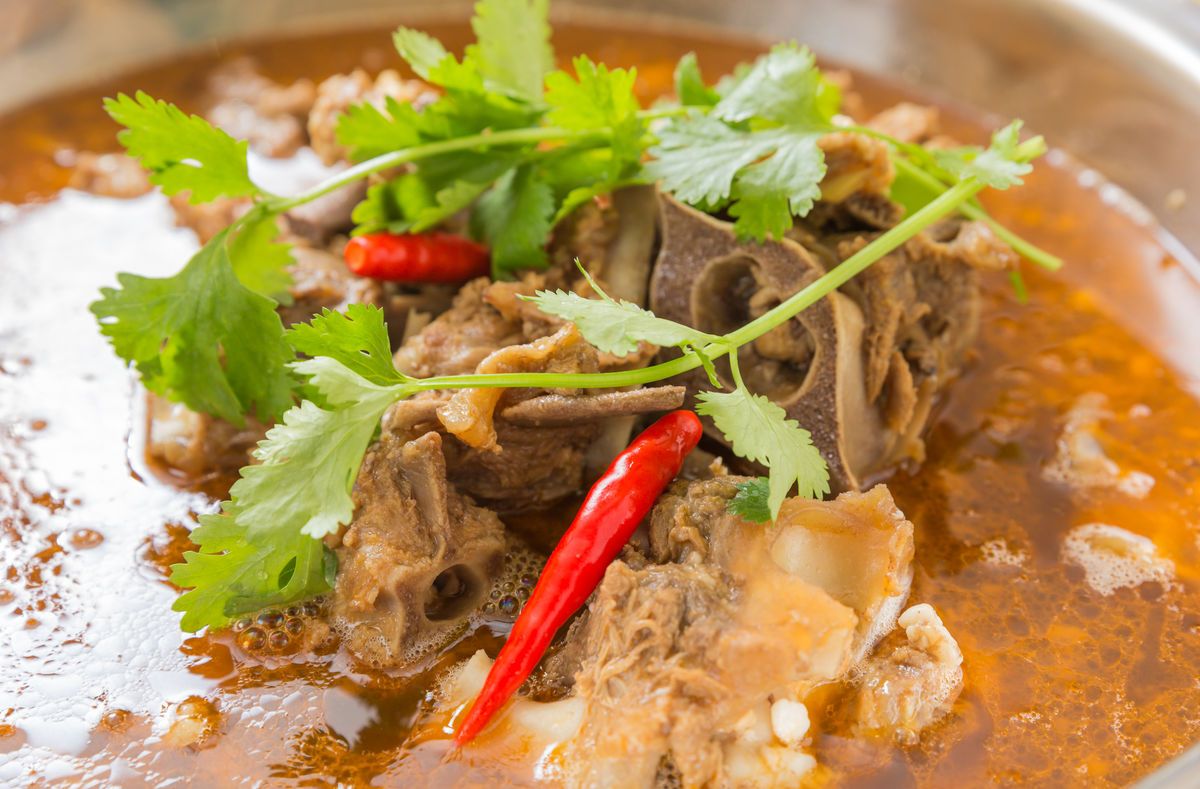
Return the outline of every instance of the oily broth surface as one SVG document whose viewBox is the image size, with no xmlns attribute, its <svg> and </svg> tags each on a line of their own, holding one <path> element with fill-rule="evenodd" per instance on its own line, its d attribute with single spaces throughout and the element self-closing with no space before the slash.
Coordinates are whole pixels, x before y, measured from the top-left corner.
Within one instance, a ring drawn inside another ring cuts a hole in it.
<svg viewBox="0 0 1200 789">
<path fill-rule="evenodd" d="M 842 728 L 835 695 L 813 712 L 823 731 L 815 751 L 852 786 L 1123 785 L 1149 771 L 1200 735 L 1200 408 L 1153 347 L 1200 380 L 1200 360 L 1179 349 L 1167 303 L 1200 309 L 1200 291 L 1146 229 L 1079 184 L 1076 170 L 1042 166 L 1016 201 L 1005 194 L 988 200 L 1001 220 L 1067 258 L 1068 270 L 1053 278 L 1027 271 L 1031 303 L 1019 306 L 1003 278 L 988 279 L 983 327 L 966 371 L 943 400 L 928 434 L 928 462 L 889 479 L 898 502 L 917 527 L 915 601 L 933 603 L 965 651 L 966 688 L 952 715 L 910 749 L 851 741 Z M 197 785 L 527 785 L 533 781 L 527 754 L 494 752 L 445 760 L 445 742 L 412 731 L 428 718 L 428 693 L 438 672 L 482 645 L 494 650 L 506 626 L 497 620 L 411 675 L 364 670 L 339 653 L 260 660 L 241 652 L 232 636 L 196 637 L 178 632 L 165 570 L 187 546 L 186 528 L 214 499 L 164 486 L 143 465 L 131 407 L 138 390 L 97 332 L 85 306 L 119 269 L 160 276 L 174 272 L 195 245 L 157 196 L 121 201 L 70 193 L 56 196 L 70 172 L 54 160 L 59 150 L 112 150 L 114 126 L 99 113 L 99 96 L 140 88 L 198 111 L 212 57 L 196 57 L 141 73 L 0 120 L 0 201 L 46 205 L 0 208 L 0 621 L 0 784 L 161 785 L 176 777 Z M 1089 391 L 1108 396 L 1105 449 L 1120 466 L 1150 474 L 1156 483 L 1144 502 L 1105 492 L 1075 493 L 1042 478 L 1064 410 Z M 1175 581 L 1100 595 L 1088 588 L 1081 570 L 1058 561 L 1062 537 L 1072 526 L 1104 522 L 1150 537 L 1175 566 Z M 585 52 L 612 65 L 638 65 L 646 100 L 667 89 L 676 57 L 694 48 L 711 76 L 754 54 L 753 47 L 639 32 L 565 27 L 556 41 L 560 53 Z M 283 80 L 393 64 L 383 31 L 250 47 L 269 75 Z M 162 740 L 188 702 L 205 710 L 212 729 L 199 747 L 172 747 Z M 900 94 L 881 82 L 859 80 L 868 107 L 883 106 Z M 956 114 L 947 125 L 962 139 L 978 139 L 978 129 Z M 467 38 L 463 25 L 431 29 L 453 46 Z"/>
</svg>

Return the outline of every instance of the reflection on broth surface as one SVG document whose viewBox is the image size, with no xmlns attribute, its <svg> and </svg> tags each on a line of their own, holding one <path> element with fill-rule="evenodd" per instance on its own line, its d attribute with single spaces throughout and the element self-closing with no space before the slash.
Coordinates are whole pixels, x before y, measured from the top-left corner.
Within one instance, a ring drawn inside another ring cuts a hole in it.
<svg viewBox="0 0 1200 789">
<path fill-rule="evenodd" d="M 297 651 L 319 619 L 303 607 L 256 615 L 213 637 L 180 634 L 165 569 L 180 558 L 196 513 L 212 512 L 231 480 L 209 479 L 198 493 L 169 487 L 142 458 L 140 392 L 98 333 L 86 305 L 118 269 L 166 276 L 194 249 L 189 231 L 175 229 L 165 200 L 153 195 L 122 201 L 66 191 L 68 152 L 111 150 L 114 128 L 100 113 L 99 96 L 140 88 L 198 110 L 210 58 L 172 64 L 35 107 L 1 121 L 0 207 L 0 552 L 5 576 L 0 582 L 0 780 L 11 784 L 164 785 L 173 778 L 199 785 L 534 785 L 537 757 L 497 737 L 452 755 L 432 698 L 440 675 L 482 647 L 494 654 L 512 621 L 502 604 L 446 649 L 405 672 L 372 670 L 339 651 Z M 965 689 L 950 714 L 910 747 L 852 738 L 845 697 L 832 686 L 811 704 L 816 757 L 839 786 L 1125 785 L 1200 738 L 1200 408 L 1195 398 L 1200 364 L 1177 319 L 1200 308 L 1200 288 L 1145 228 L 1079 182 L 1077 170 L 1063 158 L 1038 167 L 1023 190 L 985 198 L 997 219 L 1068 260 L 1060 277 L 1027 270 L 1030 302 L 1019 305 L 1002 274 L 984 277 L 985 316 L 964 372 L 935 406 L 924 464 L 896 471 L 885 481 L 916 532 L 912 602 L 932 603 L 962 648 Z M 638 65 L 644 103 L 668 90 L 674 61 L 693 48 L 713 76 L 756 54 L 753 46 L 637 32 L 564 26 L 555 33 L 559 53 L 585 52 L 613 66 Z M 393 65 L 383 32 L 251 46 L 267 75 L 283 80 Z M 884 107 L 903 94 L 864 75 L 855 81 L 868 108 Z M 563 528 L 570 511 L 514 527 L 528 536 Z M 981 137 L 966 117 L 946 111 L 947 130 L 964 140 Z M 431 30 L 453 48 L 468 39 L 464 25 Z"/>
</svg>

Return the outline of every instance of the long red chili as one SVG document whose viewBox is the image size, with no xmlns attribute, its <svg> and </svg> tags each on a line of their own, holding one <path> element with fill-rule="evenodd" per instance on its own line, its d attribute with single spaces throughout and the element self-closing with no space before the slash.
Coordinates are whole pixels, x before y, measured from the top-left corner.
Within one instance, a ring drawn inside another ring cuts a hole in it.
<svg viewBox="0 0 1200 789">
<path fill-rule="evenodd" d="M 486 274 L 489 270 L 489 256 L 487 248 L 460 236 L 439 232 L 416 234 L 379 233 L 352 237 L 345 247 L 344 258 L 351 271 L 356 274 L 382 280 L 411 283 L 430 283 L 457 282 Z"/>
<path fill-rule="evenodd" d="M 606 569 L 672 479 L 679 473 L 685 456 L 697 445 L 703 429 L 695 413 L 681 410 L 667 414 L 642 433 L 614 461 L 588 493 L 578 513 L 551 554 L 530 597 L 488 675 L 486 682 L 454 738 L 459 746 L 473 739 L 536 666 L 558 629 L 580 608 L 599 584 Z"/>
</svg>

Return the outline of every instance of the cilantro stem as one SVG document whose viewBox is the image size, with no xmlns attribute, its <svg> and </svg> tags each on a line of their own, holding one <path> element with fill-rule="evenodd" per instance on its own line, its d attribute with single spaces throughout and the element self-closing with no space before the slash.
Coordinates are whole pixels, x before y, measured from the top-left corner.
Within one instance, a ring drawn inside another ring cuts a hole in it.
<svg viewBox="0 0 1200 789">
<path fill-rule="evenodd" d="M 924 229 L 945 216 L 985 187 L 976 178 L 968 178 L 947 190 L 925 206 L 878 237 L 865 247 L 767 313 L 725 336 L 725 340 L 734 347 L 749 343 L 789 320 L 803 310 L 841 286 Z"/>
<path fill-rule="evenodd" d="M 1022 238 L 998 222 L 980 207 L 969 201 L 963 203 L 958 209 L 962 214 L 971 219 L 985 222 L 995 234 L 1021 256 L 1050 271 L 1057 271 L 1063 266 L 1062 259 L 1043 250 Z M 941 181 L 904 157 L 894 157 L 893 161 L 896 167 L 919 182 L 931 191 L 936 193 L 945 191 L 948 187 Z"/>
<path fill-rule="evenodd" d="M 925 206 L 874 240 L 868 245 L 764 315 L 701 349 L 705 357 L 714 360 L 729 353 L 732 366 L 736 349 L 757 339 L 790 319 L 841 286 L 924 229 L 945 216 L 985 187 L 977 179 L 969 178 L 952 187 Z M 413 380 L 405 384 L 407 391 L 468 388 L 615 388 L 651 383 L 700 367 L 703 363 L 699 354 L 690 352 L 677 359 L 636 370 L 601 373 L 524 373 L 445 376 Z"/>
<path fill-rule="evenodd" d="M 866 135 L 886 142 L 904 156 L 893 156 L 892 160 L 897 169 L 914 179 L 931 192 L 938 194 L 950 188 L 947 184 L 906 157 L 918 158 L 933 161 L 927 150 L 918 145 L 902 142 L 887 134 L 867 126 L 851 125 L 830 127 L 834 131 L 849 131 Z M 1027 241 L 995 220 L 981 206 L 966 200 L 957 210 L 971 220 L 983 221 L 1002 240 L 1021 256 L 1050 271 L 1058 271 L 1063 265 L 1063 260 Z"/>
<path fill-rule="evenodd" d="M 489 132 L 405 148 L 390 152 L 359 163 L 294 196 L 268 198 L 263 202 L 269 212 L 276 213 L 284 212 L 322 196 L 374 173 L 400 165 L 443 154 L 504 145 L 559 141 L 577 141 L 591 139 L 605 139 L 611 135 L 611 129 L 573 130 L 548 126 L 539 126 L 495 132 Z"/>
</svg>

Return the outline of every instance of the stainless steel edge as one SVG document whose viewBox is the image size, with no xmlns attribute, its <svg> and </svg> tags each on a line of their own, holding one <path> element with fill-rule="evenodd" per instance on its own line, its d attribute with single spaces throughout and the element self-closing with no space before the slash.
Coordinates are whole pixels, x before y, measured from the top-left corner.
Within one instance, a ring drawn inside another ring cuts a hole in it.
<svg viewBox="0 0 1200 789">
<path fill-rule="evenodd" d="M 1125 189 L 1193 253 L 1200 253 L 1200 159 L 1195 150 L 1200 120 L 1200 3 L 1191 0 L 834 0 L 564 0 L 554 5 L 560 18 L 592 14 L 634 15 L 647 24 L 696 25 L 771 39 L 794 37 L 826 56 L 855 67 L 895 75 L 955 100 L 1008 117 L 1015 116 Z M 54 91 L 74 87 L 172 55 L 233 40 L 366 26 L 467 12 L 468 0 L 0 0 L 0 113 Z M 1193 789 L 1200 786 L 1199 744 L 1136 785 L 1136 789 Z"/>
</svg>

